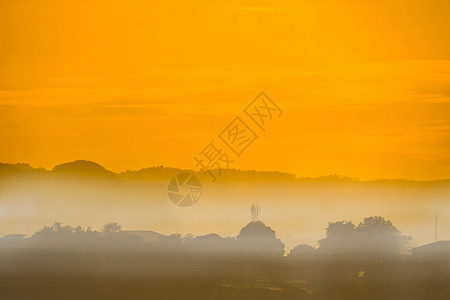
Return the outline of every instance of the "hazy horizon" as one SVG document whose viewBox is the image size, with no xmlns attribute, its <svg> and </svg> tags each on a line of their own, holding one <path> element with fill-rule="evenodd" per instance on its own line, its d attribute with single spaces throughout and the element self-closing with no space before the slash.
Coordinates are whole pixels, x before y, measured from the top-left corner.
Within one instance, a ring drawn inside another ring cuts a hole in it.
<svg viewBox="0 0 450 300">
<path fill-rule="evenodd" d="M 167 195 L 168 180 L 181 171 L 177 169 L 154 168 L 117 174 L 113 177 L 98 164 L 80 162 L 58 165 L 67 168 L 54 171 L 17 173 L 13 176 L 3 175 L 0 180 L 0 206 L 1 210 L 0 227 L 8 230 L 1 230 L 0 234 L 19 233 L 31 233 L 57 221 L 72 225 L 91 226 L 98 228 L 109 222 L 119 222 L 126 230 L 152 230 L 165 235 L 176 233 L 200 235 L 214 232 L 224 236 L 235 236 L 243 225 L 251 220 L 250 207 L 253 203 L 262 206 L 261 220 L 273 228 L 288 250 L 301 243 L 313 245 L 323 237 L 323 230 L 329 222 L 343 220 L 352 221 L 356 224 L 368 216 L 382 216 L 392 221 L 401 232 L 414 238 L 413 245 L 420 245 L 434 241 L 435 214 L 438 214 L 438 231 L 440 240 L 450 239 L 449 182 L 360 181 L 337 177 L 306 179 L 287 177 L 283 173 L 253 172 L 226 170 L 213 182 L 206 176 L 196 173 L 202 183 L 203 191 L 199 201 L 190 207 L 178 207 L 171 202 Z"/>
</svg>

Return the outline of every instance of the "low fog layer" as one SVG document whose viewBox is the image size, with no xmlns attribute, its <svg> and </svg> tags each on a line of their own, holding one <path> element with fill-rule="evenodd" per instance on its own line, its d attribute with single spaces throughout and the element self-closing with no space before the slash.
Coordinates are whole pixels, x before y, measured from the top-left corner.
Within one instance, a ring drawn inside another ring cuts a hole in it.
<svg viewBox="0 0 450 300">
<path fill-rule="evenodd" d="M 438 240 L 450 239 L 450 185 L 448 181 L 430 182 L 390 181 L 363 182 L 337 176 L 313 179 L 309 178 L 296 178 L 292 175 L 272 172 L 224 171 L 214 184 L 209 177 L 197 174 L 203 185 L 202 197 L 195 205 L 188 207 L 178 207 L 169 200 L 167 194 L 167 185 L 170 178 L 183 170 L 159 167 L 117 174 L 108 171 L 96 164 L 81 161 L 57 166 L 53 171 L 37 170 L 25 165 L 2 165 L 0 169 L 0 234 L 31 234 L 47 225 L 59 222 L 66 224 L 89 226 L 98 230 L 106 223 L 119 222 L 125 230 L 151 230 L 164 235 L 176 233 L 199 236 L 213 232 L 225 236 L 236 236 L 244 224 L 251 220 L 250 206 L 257 203 L 262 209 L 260 219 L 273 228 L 288 251 L 300 243 L 318 247 L 317 241 L 324 238 L 324 230 L 330 222 L 343 220 L 358 223 L 368 216 L 379 215 L 391 220 L 404 234 L 413 237 L 411 245 L 419 245 L 435 241 L 435 214 L 438 213 Z"/>
</svg>

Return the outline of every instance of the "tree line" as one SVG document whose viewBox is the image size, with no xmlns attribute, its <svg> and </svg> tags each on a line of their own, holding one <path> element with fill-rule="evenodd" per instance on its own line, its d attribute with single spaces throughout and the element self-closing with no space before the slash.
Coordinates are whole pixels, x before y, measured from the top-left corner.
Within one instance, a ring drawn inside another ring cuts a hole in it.
<svg viewBox="0 0 450 300">
<path fill-rule="evenodd" d="M 397 255 L 403 251 L 407 251 L 411 237 L 405 236 L 393 225 L 391 221 L 379 216 L 372 216 L 355 225 L 350 221 L 343 221 L 331 222 L 327 225 L 325 238 L 318 241 L 318 248 L 310 245 L 299 245 L 292 249 L 289 253 L 285 253 L 285 247 L 282 241 L 278 239 L 274 230 L 260 221 L 251 222 L 241 229 L 240 233 L 235 237 L 223 237 L 214 233 L 199 236 L 175 234 L 167 236 L 161 236 L 150 242 L 145 242 L 141 237 L 123 230 L 118 223 L 109 223 L 104 225 L 101 231 L 94 230 L 90 227 L 84 228 L 80 226 L 75 227 L 58 223 L 51 226 L 46 226 L 28 238 L 23 235 L 8 235 L 0 239 L 0 246 L 29 246 L 62 248 L 60 247 L 93 249 L 100 248 L 123 249 L 143 249 L 156 251 L 173 252 L 181 251 L 195 253 L 236 253 L 267 257 L 279 257 L 285 255 L 300 260 L 328 259 L 332 258 L 341 259 L 350 258 L 354 259 L 361 258 L 376 260 L 383 260 Z"/>
</svg>

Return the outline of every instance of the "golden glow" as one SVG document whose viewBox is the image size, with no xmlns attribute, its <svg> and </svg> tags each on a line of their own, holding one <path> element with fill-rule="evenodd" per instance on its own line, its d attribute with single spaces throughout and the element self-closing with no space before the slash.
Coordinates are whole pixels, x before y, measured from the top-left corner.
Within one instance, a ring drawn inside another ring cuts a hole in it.
<svg viewBox="0 0 450 300">
<path fill-rule="evenodd" d="M 114 171 L 160 165 L 194 168 L 193 157 L 231 121 L 263 89 L 285 110 L 284 116 L 271 124 L 268 132 L 249 148 L 233 167 L 238 168 L 287 171 L 302 176 L 317 176 L 336 173 L 365 179 L 378 178 L 407 178 L 423 180 L 450 177 L 450 73 L 449 14 L 450 2 L 442 0 L 290 1 L 31 1 L 0 1 L 0 162 L 28 162 L 35 166 L 50 168 L 59 163 L 80 159 L 95 161 Z"/>
</svg>

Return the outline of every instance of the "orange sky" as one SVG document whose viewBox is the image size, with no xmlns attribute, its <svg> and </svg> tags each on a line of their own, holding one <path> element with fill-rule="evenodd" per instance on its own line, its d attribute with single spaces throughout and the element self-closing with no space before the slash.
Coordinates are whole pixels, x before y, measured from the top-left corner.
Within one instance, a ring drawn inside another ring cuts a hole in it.
<svg viewBox="0 0 450 300">
<path fill-rule="evenodd" d="M 450 21 L 450 2 L 446 0 L 358 0 L 214 1 L 81 1 L 50 1 L 2 0 L 0 4 L 0 162 L 29 162 L 33 166 L 51 168 L 57 164 L 78 159 L 93 160 L 114 171 L 160 165 L 194 168 L 193 157 L 224 129 L 262 89 L 284 110 L 283 116 L 271 123 L 268 129 L 232 166 L 238 168 L 287 171 L 302 176 L 318 176 L 337 173 L 363 179 L 384 178 L 437 179 L 450 177 Z"/>
</svg>

